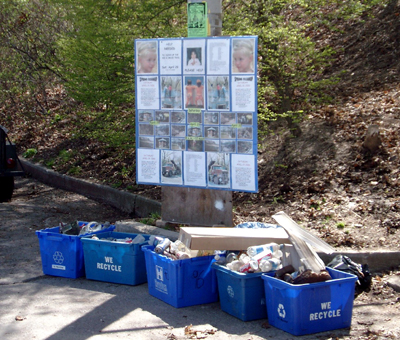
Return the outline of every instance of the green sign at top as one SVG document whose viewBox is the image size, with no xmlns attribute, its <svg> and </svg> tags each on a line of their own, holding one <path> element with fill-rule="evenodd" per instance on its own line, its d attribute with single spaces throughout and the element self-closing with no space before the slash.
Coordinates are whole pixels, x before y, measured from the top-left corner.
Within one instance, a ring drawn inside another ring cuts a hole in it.
<svg viewBox="0 0 400 340">
<path fill-rule="evenodd" d="M 208 32 L 207 33 L 208 28 L 207 15 L 207 2 L 194 2 L 192 3 L 188 3 L 188 37 L 206 37 Z"/>
</svg>

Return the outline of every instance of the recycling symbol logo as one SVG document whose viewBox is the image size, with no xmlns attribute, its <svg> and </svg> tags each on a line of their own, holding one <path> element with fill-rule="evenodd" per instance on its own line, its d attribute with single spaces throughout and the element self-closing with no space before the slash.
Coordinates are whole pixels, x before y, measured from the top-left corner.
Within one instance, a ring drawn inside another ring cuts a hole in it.
<svg viewBox="0 0 400 340">
<path fill-rule="evenodd" d="M 286 312 L 283 305 L 281 304 L 279 304 L 278 307 L 278 314 L 281 318 L 285 318 L 286 314 Z"/>
<path fill-rule="evenodd" d="M 53 259 L 55 263 L 60 264 L 62 264 L 64 260 L 63 254 L 59 251 L 56 251 L 53 255 Z"/>
<path fill-rule="evenodd" d="M 229 285 L 227 288 L 228 295 L 232 298 L 234 297 L 234 292 L 233 288 Z"/>
</svg>

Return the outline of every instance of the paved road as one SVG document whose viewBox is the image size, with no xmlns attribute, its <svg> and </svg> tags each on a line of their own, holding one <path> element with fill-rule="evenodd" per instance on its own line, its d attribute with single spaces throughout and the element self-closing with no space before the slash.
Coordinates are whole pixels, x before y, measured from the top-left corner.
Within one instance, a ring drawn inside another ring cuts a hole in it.
<svg viewBox="0 0 400 340">
<path fill-rule="evenodd" d="M 203 305 L 177 309 L 149 295 L 147 283 L 136 286 L 122 285 L 88 280 L 84 278 L 70 279 L 43 275 L 39 245 L 35 230 L 56 226 L 60 221 L 85 220 L 90 221 L 111 222 L 126 220 L 127 216 L 107 206 L 98 203 L 79 195 L 52 188 L 30 179 L 17 179 L 17 187 L 12 203 L 0 203 L 0 294 L 2 298 L 0 302 L 0 339 L 12 340 L 29 339 L 69 340 L 98 339 L 190 339 L 190 334 L 185 336 L 185 327 L 193 324 L 193 329 L 199 331 L 198 338 L 217 340 L 228 339 L 299 339 L 273 327 L 265 327 L 267 319 L 248 322 L 243 322 L 221 311 L 219 302 Z M 351 329 L 331 331 L 303 337 L 301 339 L 372 339 L 365 336 L 382 328 L 398 337 L 399 333 L 395 326 L 400 313 L 395 305 L 392 310 L 383 305 L 371 305 L 356 299 Z M 126 228 L 129 222 L 120 224 Z M 207 331 L 215 330 L 214 334 L 207 333 Z"/>
</svg>

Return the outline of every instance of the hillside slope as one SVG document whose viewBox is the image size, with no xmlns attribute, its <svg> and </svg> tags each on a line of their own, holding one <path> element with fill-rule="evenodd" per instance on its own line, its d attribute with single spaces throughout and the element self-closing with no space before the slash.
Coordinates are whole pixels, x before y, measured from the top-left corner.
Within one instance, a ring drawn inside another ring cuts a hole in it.
<svg viewBox="0 0 400 340">
<path fill-rule="evenodd" d="M 335 247 L 398 249 L 399 244 L 398 233 L 400 226 L 399 134 L 400 128 L 400 25 L 399 21 L 400 5 L 393 2 L 393 7 L 377 9 L 372 17 L 366 16 L 363 22 L 356 22 L 345 25 L 337 22 L 342 31 L 334 36 L 323 36 L 313 37 L 332 45 L 338 51 L 335 62 L 328 74 L 338 74 L 345 70 L 342 80 L 333 90 L 334 104 L 315 108 L 301 124 L 302 135 L 294 139 L 283 124 L 275 123 L 271 126 L 275 132 L 259 142 L 262 146 L 259 152 L 259 194 L 234 193 L 234 223 L 238 224 L 245 221 L 273 222 L 271 217 L 275 212 L 283 210 L 302 226 L 309 228 Z M 132 169 L 135 156 L 131 151 L 106 148 L 104 143 L 83 139 L 72 139 L 75 126 L 82 124 L 82 119 L 91 119 L 72 114 L 61 120 L 56 119 L 58 106 L 76 105 L 68 101 L 61 87 L 49 93 L 54 109 L 50 114 L 37 120 L 34 115 L 28 126 L 21 118 L 6 123 L 11 132 L 10 136 L 18 145 L 22 153 L 31 148 L 39 150 L 33 160 L 52 166 L 53 170 L 101 183 L 105 183 L 155 199 L 160 200 L 161 188 L 134 184 L 134 172 L 124 173 L 122 169 Z M 369 125 L 376 125 L 379 129 L 381 144 L 377 151 L 371 152 L 362 145 Z M 54 162 L 62 150 L 66 150 L 64 159 Z M 70 171 L 79 165 L 79 172 Z M 0 111 L 3 120 L 7 113 Z"/>
</svg>

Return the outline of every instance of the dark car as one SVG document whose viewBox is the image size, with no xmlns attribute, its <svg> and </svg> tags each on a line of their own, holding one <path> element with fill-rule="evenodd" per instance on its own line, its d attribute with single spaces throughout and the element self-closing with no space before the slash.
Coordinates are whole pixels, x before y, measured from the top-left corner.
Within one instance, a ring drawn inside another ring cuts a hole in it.
<svg viewBox="0 0 400 340">
<path fill-rule="evenodd" d="M 14 190 L 14 176 L 21 176 L 25 175 L 17 155 L 16 148 L 15 144 L 10 141 L 7 135 L 8 130 L 4 127 L 0 125 L 0 202 L 5 202 L 10 201 Z"/>
</svg>

